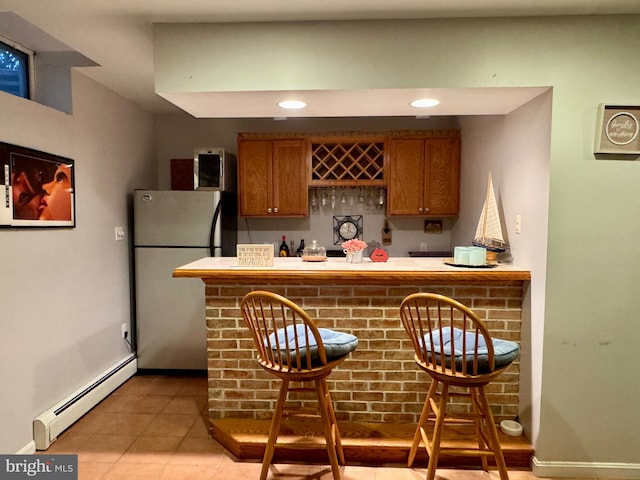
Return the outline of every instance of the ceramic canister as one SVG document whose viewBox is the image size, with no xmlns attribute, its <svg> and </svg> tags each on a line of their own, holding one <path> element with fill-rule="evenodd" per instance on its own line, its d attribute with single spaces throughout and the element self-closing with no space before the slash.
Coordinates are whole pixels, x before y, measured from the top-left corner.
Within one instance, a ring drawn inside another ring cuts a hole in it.
<svg viewBox="0 0 640 480">
<path fill-rule="evenodd" d="M 454 249 L 454 263 L 458 265 L 469 265 L 470 259 L 469 247 L 457 246 Z"/>
</svg>

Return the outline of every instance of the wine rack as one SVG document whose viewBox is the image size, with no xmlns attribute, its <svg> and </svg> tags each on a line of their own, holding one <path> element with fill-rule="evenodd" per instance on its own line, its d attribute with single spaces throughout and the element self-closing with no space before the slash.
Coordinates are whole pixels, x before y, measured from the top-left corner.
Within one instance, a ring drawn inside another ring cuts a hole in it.
<svg viewBox="0 0 640 480">
<path fill-rule="evenodd" d="M 384 171 L 384 137 L 369 139 L 355 140 L 352 138 L 334 139 L 327 138 L 311 139 L 311 177 L 310 186 L 373 186 L 385 184 Z"/>
</svg>

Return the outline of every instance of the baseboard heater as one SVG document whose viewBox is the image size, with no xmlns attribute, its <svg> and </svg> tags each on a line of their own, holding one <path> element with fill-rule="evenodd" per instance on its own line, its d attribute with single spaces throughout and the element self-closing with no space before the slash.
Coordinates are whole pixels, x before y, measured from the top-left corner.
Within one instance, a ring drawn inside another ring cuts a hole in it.
<svg viewBox="0 0 640 480">
<path fill-rule="evenodd" d="M 132 354 L 116 364 L 92 380 L 85 386 L 76 391 L 60 402 L 34 419 L 33 424 L 33 432 L 36 450 L 46 450 L 60 434 L 137 372 L 137 364 L 136 357 Z"/>
</svg>

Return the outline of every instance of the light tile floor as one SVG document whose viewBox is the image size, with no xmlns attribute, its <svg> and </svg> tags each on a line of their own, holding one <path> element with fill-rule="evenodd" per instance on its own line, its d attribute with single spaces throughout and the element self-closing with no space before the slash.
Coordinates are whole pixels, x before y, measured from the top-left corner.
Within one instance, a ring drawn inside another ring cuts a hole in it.
<svg viewBox="0 0 640 480">
<path fill-rule="evenodd" d="M 61 435 L 45 453 L 78 453 L 79 480 L 258 480 L 261 464 L 234 461 L 225 449 L 209 436 L 207 428 L 207 381 L 206 377 L 149 375 L 133 377 Z M 342 469 L 343 480 L 420 480 L 426 477 L 426 468 L 408 468 L 400 466 L 368 467 L 348 465 Z M 332 480 L 329 466 L 273 465 L 268 480 Z M 482 471 L 439 469 L 436 476 L 441 480 L 489 480 L 500 479 L 496 471 L 486 473 Z M 529 471 L 512 470 L 510 480 L 528 480 L 537 478 Z"/>
</svg>

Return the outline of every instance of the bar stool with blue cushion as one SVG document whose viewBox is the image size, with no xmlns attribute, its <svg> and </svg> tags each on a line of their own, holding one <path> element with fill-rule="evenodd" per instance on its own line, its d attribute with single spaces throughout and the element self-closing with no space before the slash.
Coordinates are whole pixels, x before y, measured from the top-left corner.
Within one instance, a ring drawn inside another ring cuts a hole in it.
<svg viewBox="0 0 640 480">
<path fill-rule="evenodd" d="M 265 480 L 274 454 L 283 414 L 294 414 L 287 404 L 287 399 L 289 391 L 314 391 L 317 397 L 317 412 L 322 419 L 327 450 L 334 480 L 340 480 L 339 462 L 344 465 L 345 461 L 338 426 L 326 380 L 332 370 L 342 362 L 357 346 L 357 337 L 329 329 L 319 328 L 306 312 L 296 304 L 283 296 L 267 291 L 253 291 L 244 296 L 241 302 L 242 316 L 252 335 L 257 352 L 257 361 L 264 370 L 280 378 L 282 383 L 274 412 L 270 431 L 264 455 L 260 480 Z M 314 388 L 292 388 L 289 382 L 313 382 Z"/>
<path fill-rule="evenodd" d="M 454 299 L 442 295 L 430 293 L 416 293 L 405 297 L 400 306 L 401 320 L 414 348 L 414 358 L 418 366 L 432 377 L 432 382 L 422 410 L 409 455 L 408 466 L 412 465 L 422 439 L 429 457 L 427 473 L 427 480 L 434 480 L 439 454 L 446 454 L 481 457 L 483 470 L 488 470 L 487 457 L 494 456 L 501 480 L 508 480 L 508 474 L 496 427 L 484 388 L 519 357 L 519 345 L 515 342 L 493 338 L 477 315 L 467 307 Z M 448 423 L 473 422 L 479 448 L 441 448 L 440 444 L 446 417 Z M 448 399 L 454 394 L 469 396 L 472 410 L 464 414 L 446 412 Z M 449 386 L 464 387 L 463 393 L 449 391 Z M 433 422 L 433 431 L 431 437 L 427 434 L 427 426 Z"/>
</svg>

